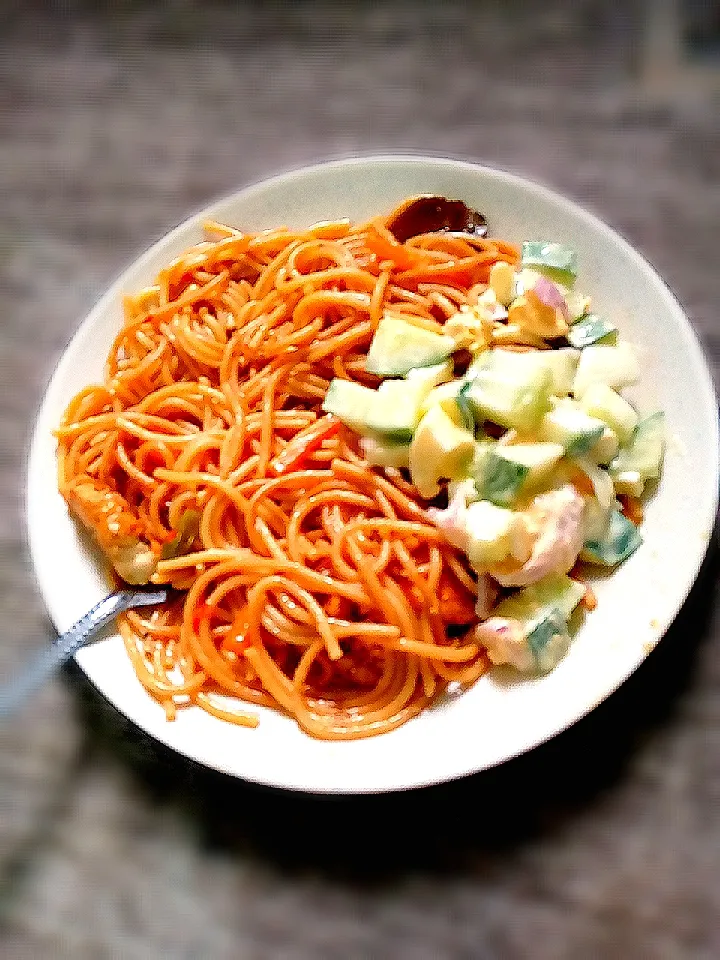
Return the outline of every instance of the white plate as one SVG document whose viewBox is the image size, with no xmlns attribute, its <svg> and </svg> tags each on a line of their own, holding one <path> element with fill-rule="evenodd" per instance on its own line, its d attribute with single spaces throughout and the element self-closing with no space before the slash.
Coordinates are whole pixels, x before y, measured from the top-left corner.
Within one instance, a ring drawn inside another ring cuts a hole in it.
<svg viewBox="0 0 720 960">
<path fill-rule="evenodd" d="M 619 321 L 624 335 L 644 349 L 643 374 L 636 396 L 644 410 L 663 409 L 668 417 L 670 440 L 664 472 L 657 494 L 647 508 L 643 546 L 623 567 L 596 587 L 600 606 L 586 621 L 566 657 L 552 674 L 534 681 L 509 682 L 490 674 L 465 694 L 446 701 L 391 734 L 349 743 L 319 742 L 303 734 L 291 720 L 264 709 L 256 731 L 227 725 L 198 709 L 183 710 L 171 724 L 137 681 L 118 635 L 81 650 L 76 659 L 91 681 L 124 714 L 159 741 L 210 767 L 260 783 L 315 792 L 357 793 L 388 791 L 440 782 L 496 765 L 550 738 L 591 710 L 636 669 L 674 618 L 695 579 L 708 544 L 717 506 L 718 472 L 718 431 L 715 394 L 698 342 L 680 306 L 649 265 L 606 225 L 555 193 L 506 173 L 458 161 L 412 157 L 374 157 L 335 162 L 285 174 L 220 201 L 181 225 L 139 258 L 106 293 L 79 329 L 57 367 L 38 417 L 29 466 L 28 517 L 31 550 L 40 586 L 55 627 L 63 631 L 107 592 L 105 577 L 71 522 L 56 488 L 55 445 L 51 434 L 72 394 L 102 374 L 105 357 L 121 319 L 121 294 L 147 285 L 167 262 L 201 237 L 201 222 L 209 217 L 251 230 L 284 224 L 299 227 L 333 217 L 360 219 L 388 210 L 408 195 L 425 192 L 459 197 L 486 214 L 492 231 L 507 239 L 548 238 L 567 243 L 579 252 L 581 289 L 593 295 L 595 308 Z"/>
</svg>

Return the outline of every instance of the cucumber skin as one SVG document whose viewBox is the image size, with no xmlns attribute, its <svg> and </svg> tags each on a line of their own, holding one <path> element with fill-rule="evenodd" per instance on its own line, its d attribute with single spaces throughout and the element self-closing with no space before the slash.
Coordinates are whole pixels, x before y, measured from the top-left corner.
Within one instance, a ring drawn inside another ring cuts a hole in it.
<svg viewBox="0 0 720 960">
<path fill-rule="evenodd" d="M 552 608 L 528 632 L 526 642 L 532 653 L 538 672 L 545 673 L 550 671 L 566 652 L 569 645 L 570 639 L 567 623 L 561 611 L 557 608 Z"/>
<path fill-rule="evenodd" d="M 616 509 L 611 514 L 608 528 L 605 539 L 601 541 L 589 541 L 585 543 L 580 557 L 589 562 L 604 566 L 617 566 L 630 557 L 642 544 L 642 537 L 635 525 Z"/>
<path fill-rule="evenodd" d="M 584 587 L 564 574 L 550 574 L 536 583 L 524 588 L 502 601 L 494 611 L 494 615 L 518 620 L 524 624 L 526 629 L 533 623 L 547 614 L 550 609 L 557 608 L 565 619 L 569 618 L 584 594 Z"/>
<path fill-rule="evenodd" d="M 323 401 L 322 409 L 326 412 L 334 415 L 361 436 L 373 437 L 383 442 L 396 444 L 409 443 L 416 425 L 414 417 L 409 416 L 394 423 L 383 422 L 382 416 L 388 412 L 388 403 L 383 404 L 380 393 L 350 381 L 336 379 L 332 380 Z M 397 404 L 390 407 L 391 411 L 397 412 Z M 420 404 L 418 399 L 418 414 Z"/>
<path fill-rule="evenodd" d="M 540 427 L 542 439 L 560 443 L 564 446 L 566 455 L 571 457 L 584 455 L 590 451 L 601 437 L 606 426 L 601 422 L 581 430 L 573 429 L 563 422 L 562 412 L 549 411 L 542 420 Z"/>
<path fill-rule="evenodd" d="M 665 440 L 665 416 L 663 412 L 658 412 L 641 420 L 637 425 L 629 446 L 621 450 L 610 466 L 611 474 L 616 475 L 623 472 L 638 472 L 643 480 L 650 480 L 659 477 L 664 452 Z"/>
<path fill-rule="evenodd" d="M 599 342 L 608 342 L 605 338 L 612 334 L 617 332 L 617 328 L 608 321 L 594 314 L 585 314 L 572 325 L 567 335 L 568 342 L 574 347 L 581 349 Z"/>
<path fill-rule="evenodd" d="M 476 486 L 482 498 L 491 502 L 500 507 L 508 507 L 513 504 L 529 473 L 529 468 L 521 464 L 511 462 L 495 452 L 490 450 L 485 458 L 482 467 L 482 475 L 476 482 Z"/>
<path fill-rule="evenodd" d="M 521 265 L 532 269 L 547 276 L 551 279 L 558 280 L 571 289 L 577 277 L 577 256 L 574 251 L 557 242 L 537 240 L 523 242 Z"/>
</svg>

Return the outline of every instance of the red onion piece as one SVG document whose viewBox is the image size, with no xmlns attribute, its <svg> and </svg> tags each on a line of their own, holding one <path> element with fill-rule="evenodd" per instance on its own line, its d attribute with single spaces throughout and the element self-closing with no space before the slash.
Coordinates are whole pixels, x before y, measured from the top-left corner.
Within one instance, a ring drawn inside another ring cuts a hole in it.
<svg viewBox="0 0 720 960">
<path fill-rule="evenodd" d="M 542 303 L 555 309 L 560 311 L 567 322 L 570 322 L 570 314 L 567 302 L 556 285 L 546 277 L 540 276 L 535 283 L 532 291 Z"/>
</svg>

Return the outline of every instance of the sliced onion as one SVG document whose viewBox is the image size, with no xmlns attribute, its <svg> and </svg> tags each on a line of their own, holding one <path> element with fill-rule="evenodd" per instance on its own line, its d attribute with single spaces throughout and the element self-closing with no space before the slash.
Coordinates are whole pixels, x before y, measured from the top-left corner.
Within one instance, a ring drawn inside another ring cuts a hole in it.
<svg viewBox="0 0 720 960">
<path fill-rule="evenodd" d="M 576 457 L 575 461 L 590 480 L 594 489 L 596 498 L 601 507 L 605 512 L 609 512 L 613 505 L 615 500 L 615 493 L 613 481 L 610 475 L 587 457 Z"/>
</svg>

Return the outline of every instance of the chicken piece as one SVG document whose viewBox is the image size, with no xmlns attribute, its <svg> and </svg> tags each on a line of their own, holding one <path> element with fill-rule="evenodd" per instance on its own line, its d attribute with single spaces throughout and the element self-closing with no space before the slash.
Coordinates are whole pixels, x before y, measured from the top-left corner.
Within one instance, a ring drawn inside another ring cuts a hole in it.
<svg viewBox="0 0 720 960">
<path fill-rule="evenodd" d="M 454 489 L 447 508 L 443 510 L 430 507 L 427 511 L 430 518 L 443 532 L 449 543 L 467 553 L 469 543 L 468 522 L 468 504 L 475 494 L 474 481 L 468 479 L 451 485 Z M 498 590 L 496 583 L 487 575 L 482 574 L 478 576 L 475 606 L 475 615 L 481 619 L 488 617 L 497 600 Z"/>
<path fill-rule="evenodd" d="M 487 572 L 504 587 L 522 587 L 536 582 L 551 572 L 567 573 L 575 563 L 583 545 L 583 517 L 585 506 L 585 500 L 570 483 L 558 489 L 536 496 L 525 512 L 525 519 L 530 531 L 537 531 L 530 556 L 526 562 L 519 566 L 511 561 L 505 561 Z"/>
<path fill-rule="evenodd" d="M 467 479 L 450 485 L 452 491 L 447 509 L 441 509 L 430 507 L 426 511 L 429 518 L 444 534 L 449 543 L 466 553 L 469 542 L 469 533 L 467 527 L 467 511 L 468 503 L 475 493 L 474 480 Z"/>
<path fill-rule="evenodd" d="M 63 494 L 71 510 L 86 528 L 92 532 L 98 544 L 120 577 L 129 584 L 138 585 L 148 583 L 156 568 L 158 559 L 149 545 L 135 534 L 135 521 L 129 504 L 120 494 L 100 485 L 87 476 L 73 483 Z"/>
</svg>

